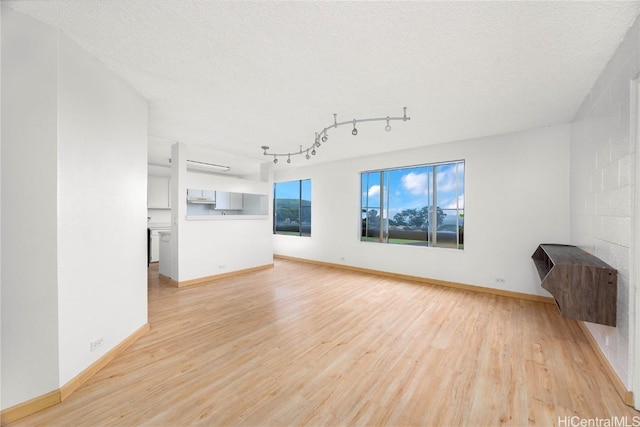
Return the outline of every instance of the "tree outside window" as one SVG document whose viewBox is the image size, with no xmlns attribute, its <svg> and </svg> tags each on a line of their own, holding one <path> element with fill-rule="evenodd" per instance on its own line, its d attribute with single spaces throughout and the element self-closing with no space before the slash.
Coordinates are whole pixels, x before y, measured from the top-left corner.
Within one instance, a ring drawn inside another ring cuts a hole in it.
<svg viewBox="0 0 640 427">
<path fill-rule="evenodd" d="M 464 249 L 464 161 L 451 162 L 363 172 L 361 176 L 362 189 L 362 226 L 361 241 Z"/>
</svg>

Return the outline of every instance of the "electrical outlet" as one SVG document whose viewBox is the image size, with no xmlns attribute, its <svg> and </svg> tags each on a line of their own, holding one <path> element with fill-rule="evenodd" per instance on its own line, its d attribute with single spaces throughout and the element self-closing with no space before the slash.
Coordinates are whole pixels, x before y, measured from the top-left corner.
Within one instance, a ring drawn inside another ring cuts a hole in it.
<svg viewBox="0 0 640 427">
<path fill-rule="evenodd" d="M 103 343 L 103 338 L 101 337 L 94 341 L 90 342 L 90 351 L 92 352 L 99 348 Z"/>
<path fill-rule="evenodd" d="M 218 268 L 220 269 L 224 269 L 227 267 L 224 265 L 218 265 Z"/>
<path fill-rule="evenodd" d="M 339 258 L 341 262 L 345 262 L 346 258 L 345 257 L 341 257 Z"/>
<path fill-rule="evenodd" d="M 496 277 L 495 280 L 496 283 L 503 284 L 505 283 L 505 279 L 500 277 Z"/>
</svg>

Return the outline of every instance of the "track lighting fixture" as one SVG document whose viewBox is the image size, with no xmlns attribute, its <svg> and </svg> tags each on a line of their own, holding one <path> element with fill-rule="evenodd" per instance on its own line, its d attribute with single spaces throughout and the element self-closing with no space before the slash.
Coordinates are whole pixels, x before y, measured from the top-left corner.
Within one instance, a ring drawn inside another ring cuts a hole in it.
<svg viewBox="0 0 640 427">
<path fill-rule="evenodd" d="M 406 121 L 411 119 L 407 115 L 407 107 L 403 107 L 404 113 L 402 117 L 392 117 L 388 116 L 380 118 L 354 119 L 349 121 L 337 122 L 337 114 L 334 113 L 334 123 L 324 128 L 320 131 L 315 133 L 315 138 L 313 144 L 307 148 L 303 149 L 301 145 L 299 152 L 285 153 L 268 153 L 269 146 L 262 146 L 263 155 L 268 156 L 273 156 L 273 162 L 277 163 L 279 157 L 287 157 L 287 163 L 290 164 L 292 155 L 300 155 L 304 154 L 306 159 L 310 159 L 309 153 L 314 156 L 316 155 L 316 148 L 320 148 L 321 142 L 326 142 L 328 139 L 327 129 L 334 128 L 347 124 L 353 124 L 352 134 L 354 137 L 358 135 L 357 123 L 361 122 L 378 121 L 386 121 L 386 125 L 383 129 L 387 132 L 391 131 L 390 121 L 395 120 L 399 120 Z"/>
</svg>

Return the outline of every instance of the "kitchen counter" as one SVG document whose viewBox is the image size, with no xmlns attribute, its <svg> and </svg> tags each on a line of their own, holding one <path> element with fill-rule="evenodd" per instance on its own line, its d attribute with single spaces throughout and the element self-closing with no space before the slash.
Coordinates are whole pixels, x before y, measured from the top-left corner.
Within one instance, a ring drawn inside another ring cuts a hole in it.
<svg viewBox="0 0 640 427">
<path fill-rule="evenodd" d="M 209 221 L 242 220 L 264 220 L 270 217 L 267 215 L 223 215 L 187 215 L 185 220 L 194 221 Z"/>
<path fill-rule="evenodd" d="M 172 225 L 168 222 L 156 222 L 154 223 L 149 223 L 148 222 L 147 227 L 152 230 L 170 230 Z"/>
</svg>

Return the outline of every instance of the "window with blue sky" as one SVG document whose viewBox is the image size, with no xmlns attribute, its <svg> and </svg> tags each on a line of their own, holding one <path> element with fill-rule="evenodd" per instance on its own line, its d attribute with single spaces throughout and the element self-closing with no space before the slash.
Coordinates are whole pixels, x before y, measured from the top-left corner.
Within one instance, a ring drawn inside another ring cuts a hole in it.
<svg viewBox="0 0 640 427">
<path fill-rule="evenodd" d="M 280 234 L 302 236 L 311 236 L 311 181 L 307 179 L 305 180 L 287 181 L 274 184 L 274 207 L 273 230 L 274 234 Z"/>
<path fill-rule="evenodd" d="M 464 161 L 455 161 L 445 163 L 431 164 L 363 172 L 361 176 L 361 227 L 361 241 L 464 249 Z"/>
</svg>

